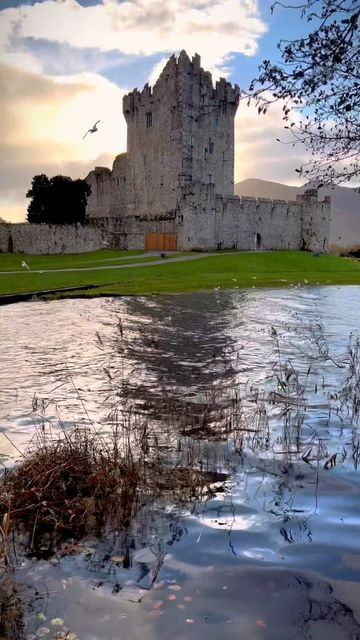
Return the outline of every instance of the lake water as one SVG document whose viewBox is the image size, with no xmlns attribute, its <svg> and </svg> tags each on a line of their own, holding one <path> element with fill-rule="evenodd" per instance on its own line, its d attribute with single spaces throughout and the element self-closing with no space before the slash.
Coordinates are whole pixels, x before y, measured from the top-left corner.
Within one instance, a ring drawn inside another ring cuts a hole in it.
<svg viewBox="0 0 360 640">
<path fill-rule="evenodd" d="M 273 290 L 250 289 L 155 297 L 31 302 L 0 307 L 0 461 L 10 467 L 32 440 L 37 426 L 47 423 L 56 432 L 60 420 L 65 430 L 77 422 L 109 433 L 115 413 L 132 411 L 151 422 L 159 444 L 174 454 L 161 426 L 170 420 L 180 432 L 183 461 L 194 450 L 204 464 L 210 461 L 229 477 L 213 498 L 181 505 L 162 496 L 144 503 L 126 530 L 108 530 L 100 539 L 92 536 L 76 544 L 70 553 L 59 553 L 53 562 L 22 557 L 18 575 L 26 597 L 36 588 L 41 594 L 26 611 L 28 637 L 51 637 L 66 627 L 81 640 L 217 639 L 220 635 L 225 639 L 360 639 L 360 475 L 360 439 L 351 401 L 340 407 L 336 392 L 343 386 L 349 373 L 348 334 L 354 347 L 360 316 L 360 287 L 305 287 Z M 212 397 L 220 404 L 240 393 L 248 427 L 241 438 L 225 438 L 213 419 L 204 426 L 203 407 Z M 292 366 L 297 374 L 299 406 L 284 413 L 281 398 L 285 389 L 274 378 L 281 363 L 285 381 Z M 65 626 L 50 624 L 59 617 Z M 185 417 L 176 425 L 174 415 Z"/>
</svg>

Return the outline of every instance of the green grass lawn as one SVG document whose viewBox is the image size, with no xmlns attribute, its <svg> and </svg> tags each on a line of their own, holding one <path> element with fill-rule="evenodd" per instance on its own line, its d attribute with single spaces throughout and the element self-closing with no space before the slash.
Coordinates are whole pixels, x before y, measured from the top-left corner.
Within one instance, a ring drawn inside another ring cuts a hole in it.
<svg viewBox="0 0 360 640">
<path fill-rule="evenodd" d="M 142 295 L 161 293 L 170 293 L 220 288 L 279 286 L 302 284 L 360 284 L 360 262 L 352 259 L 329 256 L 314 257 L 311 253 L 283 251 L 283 252 L 222 254 L 187 262 L 171 263 L 169 258 L 163 265 L 114 270 L 94 271 L 37 274 L 22 271 L 17 274 L 0 274 L 0 295 L 42 291 L 78 287 L 83 287 L 82 292 L 74 292 L 73 295 Z M 109 252 L 96 252 L 93 256 L 94 260 L 100 255 L 100 264 L 104 263 L 104 256 L 109 257 Z M 46 256 L 48 269 L 52 259 L 60 260 L 60 256 Z M 95 289 L 86 289 L 91 285 L 97 285 Z M 68 296 L 73 294 L 64 292 L 62 295 Z M 69 260 L 72 256 L 61 256 Z M 0 271 L 2 257 L 0 255 Z"/>
<path fill-rule="evenodd" d="M 141 258 L 146 257 L 144 251 L 121 251 L 104 249 L 96 251 L 78 254 L 40 255 L 18 254 L 0 254 L 0 271 L 13 271 L 18 270 L 23 272 L 25 268 L 21 267 L 21 262 L 25 261 L 32 270 L 91 267 L 92 266 L 99 266 L 103 264 L 115 264 L 120 263 L 130 256 L 139 257 Z"/>
</svg>

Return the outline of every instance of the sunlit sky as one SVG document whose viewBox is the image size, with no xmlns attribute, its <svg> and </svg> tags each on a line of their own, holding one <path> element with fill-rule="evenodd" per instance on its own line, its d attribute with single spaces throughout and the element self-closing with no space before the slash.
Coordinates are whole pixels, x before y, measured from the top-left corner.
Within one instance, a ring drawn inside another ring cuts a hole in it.
<svg viewBox="0 0 360 640">
<path fill-rule="evenodd" d="M 167 58 L 185 48 L 189 55 L 200 53 L 203 67 L 212 71 L 214 81 L 221 75 L 246 90 L 264 58 L 279 60 L 277 42 L 282 38 L 291 38 L 307 28 L 296 13 L 278 7 L 272 16 L 270 10 L 271 0 L 0 0 L 0 95 L 1 107 L 0 134 L 2 150 L 0 158 L 0 217 L 12 221 L 25 220 L 27 202 L 25 196 L 34 174 L 45 173 L 50 176 L 60 173 L 74 177 L 83 177 L 96 165 L 111 166 L 114 155 L 126 150 L 126 127 L 122 112 L 122 95 L 136 87 L 141 88 L 147 82 L 154 82 Z M 294 170 L 304 159 L 304 149 L 276 143 L 276 137 L 285 140 L 280 105 L 274 106 L 266 116 L 258 116 L 255 108 L 246 106 L 245 102 L 240 105 L 236 118 L 236 153 L 235 180 L 259 178 L 297 185 L 298 181 Z M 84 133 L 97 119 L 101 120 L 98 132 L 83 139 Z"/>
</svg>

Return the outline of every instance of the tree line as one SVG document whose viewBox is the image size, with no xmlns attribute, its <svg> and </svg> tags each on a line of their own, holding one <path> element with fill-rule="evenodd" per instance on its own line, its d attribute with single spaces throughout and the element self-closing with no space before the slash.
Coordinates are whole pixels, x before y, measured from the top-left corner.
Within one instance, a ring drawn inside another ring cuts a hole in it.
<svg viewBox="0 0 360 640">
<path fill-rule="evenodd" d="M 87 200 L 91 192 L 91 187 L 84 179 L 72 179 L 66 176 L 58 175 L 51 178 L 44 174 L 33 176 L 31 187 L 26 194 L 30 201 L 27 211 L 27 222 L 38 224 L 43 223 L 56 225 L 85 224 L 86 220 L 86 210 Z"/>
</svg>

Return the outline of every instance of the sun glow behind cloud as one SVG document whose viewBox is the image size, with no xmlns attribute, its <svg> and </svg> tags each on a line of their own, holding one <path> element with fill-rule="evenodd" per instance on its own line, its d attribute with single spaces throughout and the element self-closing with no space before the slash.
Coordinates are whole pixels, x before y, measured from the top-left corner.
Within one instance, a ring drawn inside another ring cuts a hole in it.
<svg viewBox="0 0 360 640">
<path fill-rule="evenodd" d="M 168 56 L 185 48 L 189 54 L 200 53 L 203 67 L 211 70 L 215 76 L 228 75 L 236 55 L 253 56 L 266 26 L 259 13 L 257 0 L 168 0 L 166 4 L 159 0 L 106 0 L 85 8 L 75 0 L 46 0 L 0 11 L 0 50 L 2 66 L 0 82 L 0 101 L 2 116 L 0 123 L 3 151 L 0 160 L 1 189 L 0 194 L 0 217 L 12 220 L 26 217 L 26 194 L 34 174 L 43 172 L 52 175 L 59 173 L 83 178 L 94 165 L 104 164 L 110 167 L 113 157 L 126 149 L 126 127 L 122 112 L 122 95 L 147 80 L 154 84 Z M 240 106 L 236 121 L 236 181 L 249 176 L 283 180 L 285 172 L 290 174 L 288 156 L 286 170 L 281 160 L 284 152 L 273 140 L 282 133 L 281 119 L 277 110 L 264 118 L 258 117 L 255 109 Z M 82 140 L 84 133 L 97 119 L 101 120 L 98 132 Z M 112 78 L 106 77 L 110 60 Z M 241 84 L 241 78 L 233 73 L 233 80 Z M 298 166 L 298 151 L 292 164 Z M 57 75 L 49 75 L 51 67 Z"/>
</svg>

